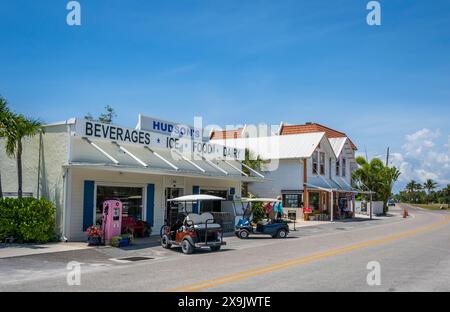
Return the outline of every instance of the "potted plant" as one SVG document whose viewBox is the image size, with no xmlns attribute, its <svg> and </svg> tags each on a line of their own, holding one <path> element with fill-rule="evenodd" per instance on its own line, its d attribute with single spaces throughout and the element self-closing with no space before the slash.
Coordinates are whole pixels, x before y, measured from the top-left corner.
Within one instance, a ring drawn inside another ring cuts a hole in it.
<svg viewBox="0 0 450 312">
<path fill-rule="evenodd" d="M 100 227 L 93 225 L 87 229 L 88 243 L 89 246 L 97 246 L 101 244 L 102 240 L 102 232 L 100 228 Z"/>
<path fill-rule="evenodd" d="M 114 247 L 119 247 L 117 248 L 124 247 L 131 245 L 133 240 L 133 235 L 129 234 L 123 234 L 120 236 L 116 236 L 112 237 L 111 241 L 111 245 Z"/>
</svg>

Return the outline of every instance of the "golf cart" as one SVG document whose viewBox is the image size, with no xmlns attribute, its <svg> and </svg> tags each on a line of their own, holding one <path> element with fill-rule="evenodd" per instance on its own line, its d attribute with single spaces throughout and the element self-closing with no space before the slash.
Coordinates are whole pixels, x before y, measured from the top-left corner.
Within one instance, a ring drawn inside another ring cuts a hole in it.
<svg viewBox="0 0 450 312">
<path fill-rule="evenodd" d="M 243 210 L 244 211 L 242 217 L 238 222 L 235 228 L 235 235 L 242 239 L 247 239 L 251 234 L 264 235 L 269 235 L 273 238 L 286 238 L 289 233 L 289 226 L 287 222 L 281 219 L 267 217 L 265 220 L 259 221 L 254 227 L 252 224 L 253 214 L 252 203 L 269 203 L 282 202 L 276 199 L 262 198 L 247 198 L 236 202 L 236 205 L 241 204 L 245 207 Z"/>
<path fill-rule="evenodd" d="M 178 204 L 182 209 L 175 218 L 166 219 L 166 223 L 161 230 L 161 244 L 163 248 L 169 249 L 173 246 L 181 246 L 183 253 L 188 254 L 192 254 L 196 248 L 203 248 L 207 247 L 214 251 L 220 250 L 221 246 L 226 244 L 223 240 L 223 230 L 221 225 L 216 223 L 212 214 L 208 212 L 200 214 L 187 211 L 187 205 L 191 204 L 194 211 L 197 209 L 200 210 L 202 201 L 222 201 L 226 199 L 220 197 L 208 195 L 189 195 L 167 200 L 168 204 Z"/>
</svg>

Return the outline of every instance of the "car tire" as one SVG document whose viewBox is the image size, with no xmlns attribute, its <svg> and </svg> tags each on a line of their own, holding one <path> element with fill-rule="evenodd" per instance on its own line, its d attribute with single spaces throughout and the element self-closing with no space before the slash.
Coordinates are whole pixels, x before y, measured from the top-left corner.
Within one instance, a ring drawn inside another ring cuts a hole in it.
<svg viewBox="0 0 450 312">
<path fill-rule="evenodd" d="M 276 237 L 279 238 L 287 238 L 288 232 L 284 229 L 280 229 L 277 233 Z"/>
<path fill-rule="evenodd" d="M 171 246 L 170 240 L 168 236 L 169 235 L 163 235 L 161 239 L 161 246 L 166 249 L 170 249 L 172 245 Z"/>
<path fill-rule="evenodd" d="M 250 232 L 247 230 L 240 230 L 239 233 L 239 238 L 242 239 L 246 239 L 250 236 Z"/>
<path fill-rule="evenodd" d="M 190 242 L 186 239 L 184 239 L 181 244 L 181 247 L 184 254 L 192 254 L 194 252 L 194 248 Z"/>
<path fill-rule="evenodd" d="M 221 248 L 220 244 L 219 246 L 211 246 L 210 248 L 212 252 L 215 252 L 220 250 Z"/>
</svg>

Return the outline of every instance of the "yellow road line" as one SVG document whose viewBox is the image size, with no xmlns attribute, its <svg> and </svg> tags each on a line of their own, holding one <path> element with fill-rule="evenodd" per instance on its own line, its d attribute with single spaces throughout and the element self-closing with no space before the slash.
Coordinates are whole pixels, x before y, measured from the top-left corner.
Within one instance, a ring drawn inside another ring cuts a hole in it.
<svg viewBox="0 0 450 312">
<path fill-rule="evenodd" d="M 345 247 L 331 250 L 307 256 L 302 257 L 287 261 L 257 268 L 241 272 L 236 273 L 218 278 L 176 288 L 169 290 L 172 291 L 193 292 L 240 280 L 287 268 L 298 265 L 309 263 L 318 260 L 346 253 L 363 248 L 371 247 L 420 234 L 432 231 L 445 225 L 450 222 L 450 216 L 447 216 L 441 221 L 428 226 L 409 231 L 359 243 Z"/>
</svg>

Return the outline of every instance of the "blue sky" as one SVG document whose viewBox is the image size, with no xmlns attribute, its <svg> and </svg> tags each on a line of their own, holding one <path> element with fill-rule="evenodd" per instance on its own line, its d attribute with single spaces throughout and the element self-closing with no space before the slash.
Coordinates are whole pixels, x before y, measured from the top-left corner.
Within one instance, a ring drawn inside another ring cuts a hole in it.
<svg viewBox="0 0 450 312">
<path fill-rule="evenodd" d="M 404 171 L 401 183 L 409 179 L 435 178 L 441 184 L 450 183 L 450 1 L 381 0 L 382 26 L 372 28 L 366 24 L 366 0 L 324 1 L 282 0 L 278 1 L 190 0 L 159 1 L 81 0 L 81 27 L 69 27 L 66 23 L 66 0 L 0 0 L 0 94 L 8 99 L 13 109 L 48 122 L 83 116 L 88 112 L 98 115 L 106 104 L 113 106 L 119 115 L 117 123 L 134 127 L 138 112 L 191 124 L 195 115 L 203 116 L 204 122 L 222 125 L 248 123 L 278 124 L 282 121 L 291 123 L 318 122 L 346 132 L 364 153 L 366 148 L 370 156 L 381 155 L 389 145 L 393 153 L 392 162 Z"/>
</svg>

